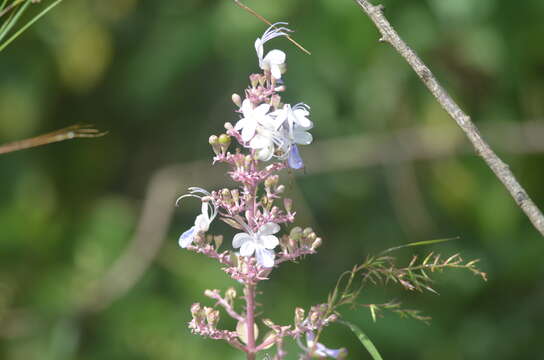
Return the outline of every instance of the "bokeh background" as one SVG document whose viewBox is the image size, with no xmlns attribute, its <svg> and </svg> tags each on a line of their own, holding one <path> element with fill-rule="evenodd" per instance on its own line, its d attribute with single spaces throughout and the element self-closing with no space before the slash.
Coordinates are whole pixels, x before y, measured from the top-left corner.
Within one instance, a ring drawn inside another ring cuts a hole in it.
<svg viewBox="0 0 544 360">
<path fill-rule="evenodd" d="M 79 123 L 90 123 L 110 134 L 99 139 L 75 140 L 0 156 L 0 360 L 43 359 L 242 359 L 225 344 L 192 336 L 186 327 L 192 302 L 209 303 L 202 291 L 234 285 L 212 260 L 178 249 L 177 237 L 192 224 L 198 204 L 174 209 L 174 200 L 191 184 L 216 188 L 229 184 L 221 166 L 210 171 L 208 135 L 220 133 L 224 122 L 237 120 L 229 95 L 244 91 L 249 73 L 258 70 L 253 43 L 266 26 L 228 0 L 69 0 L 60 5 L 0 55 L 0 144 Z M 439 295 L 408 293 L 393 286 L 366 289 L 360 301 L 370 303 L 396 299 L 433 317 L 431 326 L 387 314 L 374 325 L 366 308 L 346 311 L 346 317 L 361 327 L 387 359 L 541 359 L 544 312 L 544 242 L 485 164 L 473 154 L 466 140 L 399 56 L 378 40 L 377 31 L 352 0 L 246 0 L 248 4 L 273 21 L 289 21 L 296 39 L 313 53 L 309 57 L 281 38 L 269 43 L 288 52 L 287 99 L 292 103 L 303 101 L 312 106 L 315 144 L 302 150 L 306 163 L 306 173 L 285 175 L 284 180 L 298 210 L 300 225 L 310 225 L 325 239 L 320 253 L 297 264 L 284 265 L 262 288 L 262 312 L 279 322 L 290 323 L 294 307 L 323 302 L 340 273 L 380 250 L 410 242 L 458 236 L 455 242 L 396 252 L 401 262 L 430 251 L 481 259 L 480 267 L 490 275 L 487 283 L 465 272 L 448 272 L 436 276 Z M 406 41 L 413 46 L 482 130 L 484 136 L 511 167 L 536 203 L 544 206 L 543 170 L 544 106 L 544 2 L 540 0 L 385 0 L 386 14 Z M 347 346 L 351 359 L 370 359 L 350 331 L 333 325 L 323 340 L 332 347 Z M 216 224 L 213 231 L 226 231 L 227 240 L 232 231 Z"/>
</svg>

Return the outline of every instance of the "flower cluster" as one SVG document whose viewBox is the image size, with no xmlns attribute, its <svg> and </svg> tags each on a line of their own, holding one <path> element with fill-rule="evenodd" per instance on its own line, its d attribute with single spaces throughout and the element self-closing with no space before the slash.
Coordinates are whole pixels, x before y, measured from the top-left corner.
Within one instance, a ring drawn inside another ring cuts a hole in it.
<svg viewBox="0 0 544 360">
<path fill-rule="evenodd" d="M 330 350 L 316 340 L 315 335 L 336 318 L 330 316 L 319 323 L 314 310 L 306 320 L 287 326 L 277 326 L 269 320 L 262 321 L 272 331 L 257 344 L 259 327 L 255 324 L 256 312 L 256 287 L 259 282 L 268 279 L 273 268 L 286 261 L 293 261 L 305 255 L 314 254 L 322 241 L 311 228 L 289 227 L 296 219 L 292 199 L 282 197 L 286 187 L 279 183 L 278 172 L 285 168 L 300 169 L 305 166 L 297 146 L 310 144 L 313 139 L 309 131 L 313 126 L 310 116 L 310 107 L 302 102 L 292 105 L 283 102 L 280 93 L 286 89 L 281 76 L 286 72 L 286 54 L 279 50 L 272 50 L 265 54 L 264 46 L 269 40 L 286 35 L 291 31 L 285 27 L 286 23 L 277 23 L 268 28 L 263 35 L 254 42 L 261 73 L 249 75 L 250 85 L 245 91 L 244 98 L 235 93 L 232 97 L 239 118 L 234 124 L 225 123 L 226 134 L 210 136 L 209 141 L 215 154 L 213 163 L 224 163 L 232 167 L 228 174 L 239 186 L 233 189 L 226 188 L 209 192 L 197 187 L 190 188 L 189 193 L 180 197 L 177 203 L 187 198 L 198 198 L 201 202 L 201 212 L 196 216 L 193 226 L 181 234 L 178 241 L 181 248 L 206 255 L 219 261 L 226 273 L 244 286 L 245 312 L 236 312 L 236 291 L 231 288 L 222 297 L 219 290 L 208 290 L 204 293 L 239 323 L 235 331 L 219 330 L 217 326 L 220 314 L 217 309 L 194 304 L 191 310 L 193 320 L 188 324 L 192 332 L 209 338 L 225 340 L 234 347 L 247 353 L 247 359 L 254 359 L 255 353 L 276 345 L 277 351 L 276 359 L 283 359 L 286 354 L 282 347 L 284 337 L 289 336 L 297 340 L 304 353 L 311 356 L 341 358 L 345 356 L 345 350 Z M 224 237 L 207 235 L 212 223 L 217 217 L 238 231 L 232 237 L 232 249 L 220 251 Z M 234 138 L 239 145 L 230 151 Z"/>
</svg>

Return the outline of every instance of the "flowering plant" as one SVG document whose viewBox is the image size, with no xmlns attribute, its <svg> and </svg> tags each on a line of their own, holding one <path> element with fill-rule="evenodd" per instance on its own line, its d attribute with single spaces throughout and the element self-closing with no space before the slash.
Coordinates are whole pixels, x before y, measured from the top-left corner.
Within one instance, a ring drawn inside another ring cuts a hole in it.
<svg viewBox="0 0 544 360">
<path fill-rule="evenodd" d="M 420 264 L 415 257 L 407 267 L 399 268 L 394 266 L 393 258 L 386 256 L 371 258 L 341 276 L 326 303 L 315 305 L 307 311 L 301 308 L 294 309 L 294 322 L 290 325 L 278 325 L 268 318 L 261 321 L 270 330 L 259 340 L 259 327 L 256 321 L 256 288 L 261 281 L 268 280 L 273 269 L 284 262 L 296 260 L 306 255 L 315 254 L 322 241 L 311 228 L 291 227 L 295 219 L 292 199 L 282 197 L 286 187 L 279 183 L 278 172 L 285 168 L 300 169 L 305 166 L 297 146 L 311 144 L 313 139 L 309 131 L 314 126 L 310 118 L 310 107 L 302 102 L 292 105 L 284 103 L 280 94 L 286 89 L 281 78 L 286 70 L 286 53 L 274 49 L 264 55 L 264 45 L 273 38 L 287 36 L 291 30 L 285 27 L 286 23 L 276 23 L 269 27 L 255 43 L 259 66 L 263 73 L 249 75 L 250 85 L 245 91 L 244 98 L 234 93 L 232 99 L 241 118 L 234 124 L 225 123 L 226 134 L 210 136 L 209 142 L 215 152 L 214 163 L 227 163 L 232 169 L 227 173 L 240 187 L 209 192 L 201 188 L 193 187 L 177 201 L 193 196 L 201 201 L 201 213 L 196 216 L 193 226 L 179 236 L 179 245 L 183 248 L 216 259 L 231 278 L 243 285 L 243 309 L 238 311 L 238 296 L 235 288 L 229 288 L 222 296 L 220 290 L 206 290 L 205 295 L 217 302 L 213 308 L 196 303 L 191 307 L 192 319 L 189 324 L 191 331 L 202 336 L 225 341 L 247 354 L 247 359 L 255 359 L 257 353 L 272 347 L 276 348 L 274 359 L 284 359 L 286 355 L 283 344 L 286 338 L 293 338 L 301 349 L 300 358 L 346 358 L 346 349 L 330 349 L 318 341 L 323 329 L 333 322 L 344 322 L 357 333 L 356 327 L 340 319 L 339 306 L 355 304 L 363 284 L 393 281 L 409 290 L 432 290 L 426 270 L 433 271 L 448 268 L 465 268 L 484 276 L 474 265 L 475 261 L 465 263 L 457 254 L 444 260 L 438 255 L 431 254 Z M 232 238 L 232 250 L 220 251 L 224 237 L 206 234 L 211 224 L 217 217 L 238 231 Z M 421 320 L 427 320 L 416 311 L 401 309 L 397 302 L 390 302 L 383 304 L 366 304 L 374 318 L 383 308 Z M 238 322 L 235 330 L 222 330 L 217 327 L 220 315 L 218 306 Z M 233 138 L 239 145 L 233 152 L 229 150 Z M 360 285 L 356 285 L 356 278 L 362 279 Z M 282 227 L 288 231 L 281 235 Z"/>
</svg>

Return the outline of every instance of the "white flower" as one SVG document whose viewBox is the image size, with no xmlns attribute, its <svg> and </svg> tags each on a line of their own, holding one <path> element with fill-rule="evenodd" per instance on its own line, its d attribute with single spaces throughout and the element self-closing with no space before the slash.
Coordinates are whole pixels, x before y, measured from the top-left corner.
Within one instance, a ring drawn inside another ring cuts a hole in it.
<svg viewBox="0 0 544 360">
<path fill-rule="evenodd" d="M 256 234 L 250 231 L 236 234 L 233 239 L 233 248 L 240 248 L 240 254 L 247 257 L 255 254 L 258 263 L 264 267 L 270 268 L 274 266 L 274 262 L 275 254 L 273 250 L 279 243 L 278 238 L 274 234 L 280 230 L 280 226 L 278 224 L 270 222 L 261 226 Z"/>
<path fill-rule="evenodd" d="M 308 130 L 313 127 L 313 122 L 308 119 L 310 107 L 303 103 L 299 103 L 291 107 L 291 104 L 285 104 L 282 109 L 277 110 L 269 114 L 275 117 L 275 121 L 279 126 L 287 122 L 288 129 L 292 129 L 296 125 L 303 129 Z"/>
<path fill-rule="evenodd" d="M 245 99 L 242 103 L 241 109 L 243 116 L 235 125 L 235 129 L 238 130 L 242 129 L 241 135 L 244 142 L 246 142 L 252 139 L 256 132 L 257 126 L 260 124 L 268 124 L 273 120 L 267 114 L 270 108 L 270 104 L 262 104 L 254 108 L 252 104 L 249 99 Z"/>
<path fill-rule="evenodd" d="M 287 25 L 287 23 L 279 22 L 278 23 L 272 24 L 264 33 L 261 38 L 257 38 L 255 42 L 255 47 L 259 61 L 260 68 L 271 72 L 272 77 L 276 79 L 281 79 L 282 70 L 284 66 L 286 55 L 284 52 L 276 49 L 269 52 L 263 58 L 264 50 L 263 46 L 267 41 L 280 36 L 287 36 L 291 30 L 285 27 L 278 27 L 278 25 Z"/>
<path fill-rule="evenodd" d="M 178 240 L 179 247 L 185 248 L 190 245 L 198 234 L 208 231 L 211 223 L 217 215 L 217 208 L 210 198 L 211 194 L 203 189 L 195 187 L 189 187 L 190 193 L 179 197 L 176 204 L 184 197 L 195 197 L 200 199 L 202 203 L 201 206 L 201 213 L 195 219 L 194 225 L 188 230 L 181 234 Z"/>
<path fill-rule="evenodd" d="M 294 169 L 300 169 L 304 167 L 304 163 L 300 155 L 297 145 L 307 145 L 313 142 L 313 136 L 307 131 L 313 127 L 313 122 L 308 119 L 310 107 L 302 102 L 292 107 L 286 103 L 283 108 L 275 111 L 271 113 L 277 126 L 280 126 L 281 136 L 280 147 L 283 153 L 283 158 L 287 158 L 289 166 Z"/>
<path fill-rule="evenodd" d="M 257 151 L 257 155 L 258 159 L 263 161 L 267 161 L 271 159 L 275 151 L 275 146 L 282 147 L 284 141 L 283 136 L 277 129 L 276 125 L 270 117 L 269 120 L 261 124 L 257 127 L 255 136 L 252 139 L 249 144 L 249 147 Z"/>
</svg>

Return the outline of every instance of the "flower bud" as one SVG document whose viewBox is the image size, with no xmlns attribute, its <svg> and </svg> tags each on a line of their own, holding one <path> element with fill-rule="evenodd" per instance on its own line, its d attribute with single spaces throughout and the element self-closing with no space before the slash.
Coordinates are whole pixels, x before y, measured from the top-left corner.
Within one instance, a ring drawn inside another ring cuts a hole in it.
<svg viewBox="0 0 544 360">
<path fill-rule="evenodd" d="M 270 188 L 274 187 L 278 182 L 279 178 L 277 175 L 272 175 L 268 177 L 267 177 L 264 183 L 265 187 Z"/>
<path fill-rule="evenodd" d="M 242 103 L 242 100 L 239 94 L 233 93 L 231 98 L 233 102 L 236 106 L 241 107 Z"/>
<path fill-rule="evenodd" d="M 272 328 L 276 325 L 274 323 L 271 319 L 265 318 L 267 319 L 262 319 L 263 324 L 268 327 L 271 328 Z"/>
<path fill-rule="evenodd" d="M 259 77 L 259 85 L 264 86 L 266 82 L 267 79 L 266 76 L 262 75 L 260 76 Z"/>
<path fill-rule="evenodd" d="M 217 294 L 217 290 L 212 290 L 206 289 L 204 293 L 205 296 L 212 298 Z"/>
<path fill-rule="evenodd" d="M 233 129 L 233 125 L 229 122 L 225 122 L 224 124 L 224 128 L 227 130 L 229 130 Z"/>
<path fill-rule="evenodd" d="M 295 311 L 295 316 L 294 320 L 295 326 L 301 325 L 304 320 L 305 314 L 305 310 L 302 308 L 296 308 Z"/>
<path fill-rule="evenodd" d="M 285 187 L 284 185 L 280 185 L 276 188 L 276 192 L 279 193 L 283 193 L 285 191 Z"/>
<path fill-rule="evenodd" d="M 195 303 L 191 306 L 190 310 L 193 317 L 194 318 L 200 317 L 202 309 L 200 304 L 199 303 Z"/>
<path fill-rule="evenodd" d="M 249 167 L 251 163 L 253 160 L 252 156 L 250 155 L 246 155 L 245 158 L 245 166 L 248 167 Z"/>
<path fill-rule="evenodd" d="M 222 153 L 225 153 L 230 145 L 231 143 L 231 137 L 226 134 L 221 134 L 218 139 L 218 142 L 220 146 Z"/>
<path fill-rule="evenodd" d="M 228 202 L 231 198 L 231 193 L 229 189 L 225 188 L 224 187 L 221 191 L 221 195 L 223 199 L 223 201 Z"/>
<path fill-rule="evenodd" d="M 285 85 L 281 85 L 274 88 L 276 89 L 273 89 L 277 92 L 284 92 L 286 89 Z"/>
<path fill-rule="evenodd" d="M 219 311 L 209 307 L 205 307 L 204 310 L 204 311 L 206 315 L 206 319 L 208 323 L 211 327 L 216 327 L 214 326 L 218 323 L 220 315 Z"/>
<path fill-rule="evenodd" d="M 283 200 L 284 206 L 285 209 L 288 214 L 291 213 L 292 207 L 293 202 L 292 199 L 288 198 L 284 198 Z"/>
<path fill-rule="evenodd" d="M 313 231 L 314 230 L 310 227 L 306 227 L 303 232 L 303 236 L 306 237 L 308 237 Z"/>
<path fill-rule="evenodd" d="M 219 155 L 221 151 L 221 149 L 219 145 L 218 138 L 216 135 L 211 135 L 209 138 L 209 143 L 212 147 L 213 150 L 216 155 Z"/>
<path fill-rule="evenodd" d="M 250 83 L 253 88 L 254 88 L 258 85 L 260 77 L 260 75 L 258 74 L 251 74 L 249 77 Z"/>
<path fill-rule="evenodd" d="M 311 247 L 311 250 L 315 251 L 316 249 L 322 245 L 322 239 L 319 237 L 317 237 L 315 241 L 313 243 Z"/>
<path fill-rule="evenodd" d="M 232 287 L 229 287 L 225 293 L 225 298 L 229 303 L 236 299 L 237 294 L 235 289 Z"/>
<path fill-rule="evenodd" d="M 291 238 L 297 241 L 302 237 L 302 228 L 298 226 L 292 228 L 289 235 Z"/>
<path fill-rule="evenodd" d="M 239 191 L 238 189 L 234 189 L 231 191 L 231 195 L 235 203 L 238 203 L 239 199 Z"/>
</svg>

